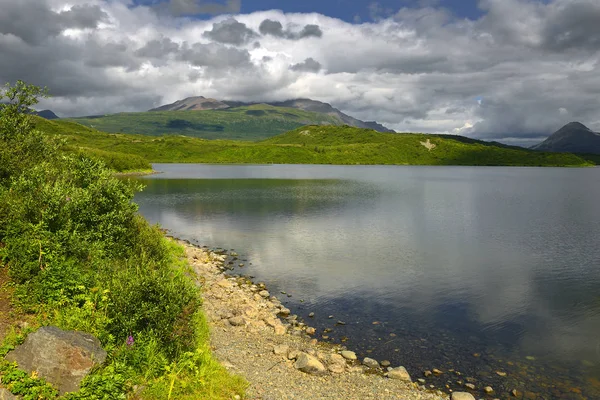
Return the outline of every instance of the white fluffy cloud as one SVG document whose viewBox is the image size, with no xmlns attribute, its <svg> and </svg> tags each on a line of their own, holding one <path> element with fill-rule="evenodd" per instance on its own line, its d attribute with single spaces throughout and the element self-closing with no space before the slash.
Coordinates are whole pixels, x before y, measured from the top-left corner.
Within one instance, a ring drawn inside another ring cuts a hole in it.
<svg viewBox="0 0 600 400">
<path fill-rule="evenodd" d="M 284 100 L 303 96 L 327 102 L 360 119 L 375 120 L 397 130 L 464 134 L 478 138 L 529 141 L 555 130 L 573 119 L 600 131 L 600 76 L 598 72 L 600 43 L 600 3 L 596 0 L 480 0 L 483 16 L 477 20 L 460 19 L 441 7 L 403 8 L 370 23 L 354 24 L 319 14 L 286 14 L 276 11 L 221 15 L 205 21 L 179 15 L 191 12 L 238 12 L 239 1 L 226 2 L 222 10 L 212 10 L 213 2 L 171 0 L 168 5 L 177 9 L 169 13 L 155 5 L 135 6 L 129 0 L 0 0 L 0 83 L 22 79 L 49 88 L 54 97 L 42 103 L 64 117 L 125 111 L 140 111 L 189 96 L 198 95 L 241 100 Z"/>
</svg>

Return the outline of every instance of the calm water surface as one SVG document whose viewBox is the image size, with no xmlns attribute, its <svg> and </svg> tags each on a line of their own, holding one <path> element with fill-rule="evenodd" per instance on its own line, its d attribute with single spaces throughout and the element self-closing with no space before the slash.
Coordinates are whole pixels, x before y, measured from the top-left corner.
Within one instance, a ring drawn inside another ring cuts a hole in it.
<svg viewBox="0 0 600 400">
<path fill-rule="evenodd" d="M 439 367 L 445 374 L 427 379 L 427 384 L 457 389 L 467 377 L 474 379 L 479 390 L 489 383 L 496 391 L 492 397 L 507 397 L 508 390 L 519 389 L 530 398 L 600 398 L 600 169 L 364 166 L 270 165 L 253 166 L 156 164 L 155 169 L 164 173 L 145 178 L 146 190 L 135 197 L 144 216 L 170 230 L 175 235 L 207 246 L 233 249 L 248 262 L 239 271 L 266 283 L 273 294 L 283 291 L 292 295 L 278 297 L 303 318 L 314 310 L 315 318 L 307 323 L 320 329 L 334 328 L 328 335 L 333 343 L 342 341 L 360 354 L 406 366 L 415 380 L 426 370 Z M 500 377 L 495 371 L 507 372 L 508 377 Z M 334 325 L 340 319 L 347 325 Z"/>
</svg>

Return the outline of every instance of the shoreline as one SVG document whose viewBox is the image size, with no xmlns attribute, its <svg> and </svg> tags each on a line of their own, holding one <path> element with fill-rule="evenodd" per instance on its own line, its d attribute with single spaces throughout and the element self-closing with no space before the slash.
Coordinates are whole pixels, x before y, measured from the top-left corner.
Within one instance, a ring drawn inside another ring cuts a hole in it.
<svg viewBox="0 0 600 400">
<path fill-rule="evenodd" d="M 224 261 L 226 256 L 215 253 L 184 240 L 172 238 L 184 247 L 189 265 L 193 268 L 202 291 L 203 309 L 210 327 L 211 348 L 214 355 L 231 373 L 244 377 L 249 383 L 246 398 L 267 400 L 304 398 L 327 399 L 397 399 L 448 400 L 450 396 L 438 390 L 431 392 L 418 382 L 413 383 L 411 378 L 402 366 L 391 365 L 368 358 L 361 360 L 356 359 L 355 353 L 340 345 L 319 341 L 312 337 L 316 330 L 301 321 L 274 296 L 270 294 L 264 284 L 252 282 L 249 278 L 237 275 L 228 275 Z"/>
</svg>

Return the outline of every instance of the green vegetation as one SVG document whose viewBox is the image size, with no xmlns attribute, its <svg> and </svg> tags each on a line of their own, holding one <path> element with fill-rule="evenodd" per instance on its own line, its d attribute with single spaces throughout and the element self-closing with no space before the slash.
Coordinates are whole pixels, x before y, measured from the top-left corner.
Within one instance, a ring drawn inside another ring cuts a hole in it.
<svg viewBox="0 0 600 400">
<path fill-rule="evenodd" d="M 183 135 L 207 139 L 245 140 L 250 141 L 263 139 L 277 135 L 307 124 L 331 124 L 338 125 L 342 123 L 340 119 L 333 116 L 291 108 L 278 107 L 262 104 L 244 106 L 218 110 L 186 111 L 159 111 L 132 113 L 122 113 L 110 115 L 76 118 L 70 120 L 86 126 L 110 133 L 123 133 L 142 134 L 152 136 L 175 135 Z"/>
<path fill-rule="evenodd" d="M 184 256 L 183 248 L 165 238 L 157 227 L 150 226 L 137 212 L 137 207 L 132 201 L 134 193 L 142 188 L 127 180 L 117 179 L 101 160 L 89 157 L 79 148 L 66 149 L 55 136 L 33 129 L 38 119 L 21 111 L 34 104 L 43 91 L 20 81 L 0 92 L 0 100 L 8 98 L 8 104 L 0 106 L 0 268 L 7 269 L 13 294 L 12 302 L 23 318 L 31 320 L 31 328 L 13 327 L 0 349 L 0 355 L 4 355 L 18 344 L 33 327 L 52 324 L 62 328 L 86 331 L 98 337 L 109 354 L 107 362 L 85 379 L 79 392 L 67 395 L 66 399 L 123 399 L 130 395 L 135 385 L 145 388 L 135 396 L 147 399 L 229 399 L 244 392 L 245 384 L 241 379 L 230 376 L 210 355 L 206 322 L 200 310 L 200 295 Z M 57 397 L 57 391 L 35 375 L 27 375 L 13 364 L 3 361 L 0 365 L 2 384 L 25 399 L 52 399 Z M 73 125 L 72 135 L 81 128 Z"/>
<path fill-rule="evenodd" d="M 449 135 L 404 134 L 380 133 L 372 130 L 342 126 L 306 126 L 260 142 L 206 140 L 182 136 L 153 137 L 140 135 L 112 134 L 96 131 L 68 121 L 51 121 L 39 120 L 38 127 L 44 131 L 60 133 L 72 149 L 81 148 L 136 155 L 152 162 L 246 163 L 381 164 L 416 165 L 483 165 L 536 166 L 584 166 L 593 165 L 589 158 L 584 158 L 571 154 L 545 153 Z M 428 143 L 435 145 L 430 151 Z"/>
</svg>

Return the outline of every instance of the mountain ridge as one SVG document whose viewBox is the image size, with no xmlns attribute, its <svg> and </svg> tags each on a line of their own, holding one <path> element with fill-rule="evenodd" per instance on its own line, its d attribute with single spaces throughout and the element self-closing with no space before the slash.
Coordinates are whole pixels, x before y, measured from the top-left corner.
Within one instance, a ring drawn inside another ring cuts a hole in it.
<svg viewBox="0 0 600 400">
<path fill-rule="evenodd" d="M 271 102 L 246 102 L 231 100 L 219 100 L 202 96 L 193 96 L 168 104 L 157 107 L 149 110 L 149 112 L 160 111 L 176 111 L 225 110 L 231 108 L 252 106 L 255 105 L 267 105 L 276 107 L 293 108 L 327 115 L 338 118 L 341 124 L 343 124 L 355 127 L 373 129 L 379 132 L 393 133 L 396 132 L 375 121 L 363 121 L 342 112 L 328 103 L 305 98 L 300 98 L 283 101 Z"/>
</svg>

